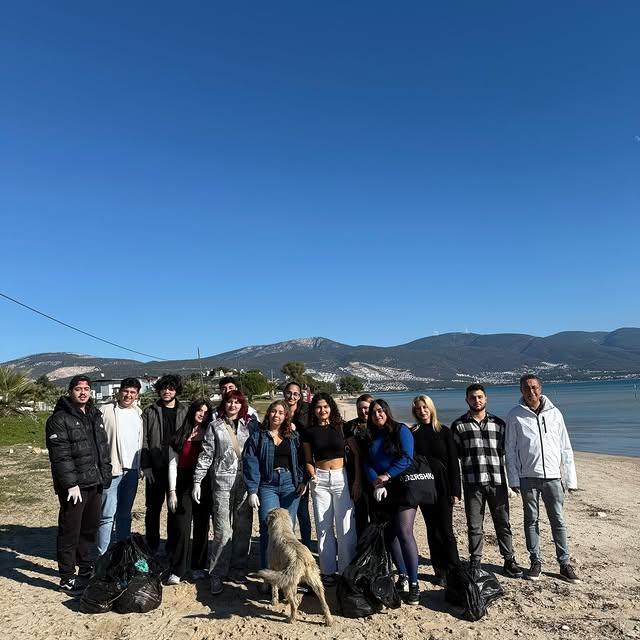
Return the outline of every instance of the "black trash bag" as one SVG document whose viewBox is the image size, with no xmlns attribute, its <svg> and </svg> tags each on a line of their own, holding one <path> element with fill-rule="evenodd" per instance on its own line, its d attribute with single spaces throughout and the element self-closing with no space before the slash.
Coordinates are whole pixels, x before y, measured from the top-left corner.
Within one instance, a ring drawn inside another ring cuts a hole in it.
<svg viewBox="0 0 640 640">
<path fill-rule="evenodd" d="M 80 611 L 84 613 L 104 613 L 110 611 L 114 603 L 123 593 L 122 585 L 120 583 L 93 577 L 82 594 L 80 602 Z"/>
<path fill-rule="evenodd" d="M 487 608 L 491 602 L 505 594 L 494 573 L 479 569 L 472 573 L 461 565 L 447 573 L 447 585 L 445 593 L 445 600 L 455 606 L 463 609 L 463 618 L 470 621 L 480 620 L 487 613 Z"/>
<path fill-rule="evenodd" d="M 110 547 L 104 555 L 99 558 L 94 569 L 94 575 L 83 593 L 80 604 L 80 610 L 86 613 L 101 613 L 111 610 L 115 602 L 132 588 L 130 595 L 141 585 L 139 581 L 131 584 L 136 576 L 145 576 L 144 586 L 145 593 L 153 594 L 152 600 L 157 602 L 153 608 L 159 605 L 161 600 L 161 590 L 154 586 L 151 590 L 147 585 L 151 581 L 160 580 L 161 568 L 153 558 L 152 554 L 141 535 L 134 533 L 131 537 Z M 134 606 L 148 606 L 148 603 L 139 603 Z M 133 606 L 129 597 L 129 606 Z M 149 599 L 147 594 L 142 599 Z"/>
<path fill-rule="evenodd" d="M 113 610 L 119 613 L 145 613 L 159 607 L 162 601 L 162 586 L 160 577 L 152 574 L 140 574 L 135 576 L 130 580 L 126 590 L 121 595 L 114 603 Z"/>
<path fill-rule="evenodd" d="M 362 534 L 358 542 L 355 558 L 344 571 L 338 582 L 337 591 L 337 598 L 343 616 L 355 618 L 368 616 L 381 611 L 383 607 L 396 608 L 400 606 L 400 599 L 393 580 L 391 558 L 386 548 L 384 538 L 384 530 L 388 523 L 381 522 L 369 524 Z"/>
</svg>

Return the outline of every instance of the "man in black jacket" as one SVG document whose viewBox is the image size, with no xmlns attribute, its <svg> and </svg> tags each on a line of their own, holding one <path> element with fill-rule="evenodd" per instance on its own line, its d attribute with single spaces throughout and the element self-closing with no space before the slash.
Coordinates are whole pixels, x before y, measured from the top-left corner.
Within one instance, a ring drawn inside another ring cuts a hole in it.
<svg viewBox="0 0 640 640">
<path fill-rule="evenodd" d="M 141 453 L 141 467 L 145 482 L 145 501 L 146 505 L 145 522 L 145 535 L 148 546 L 154 553 L 158 552 L 160 541 L 160 514 L 167 497 L 169 458 L 168 453 L 170 438 L 183 423 L 188 409 L 180 404 L 177 397 L 182 390 L 182 381 L 179 375 L 168 374 L 161 377 L 154 386 L 159 396 L 158 400 L 143 411 L 143 441 Z M 168 518 L 173 517 L 169 511 Z"/>
<path fill-rule="evenodd" d="M 51 465 L 54 488 L 60 502 L 56 551 L 60 577 L 60 590 L 70 594 L 78 594 L 85 588 L 92 573 L 93 552 L 101 511 L 102 490 L 111 483 L 111 466 L 106 434 L 100 413 L 91 400 L 91 382 L 87 376 L 79 375 L 71 379 L 68 389 L 70 395 L 61 397 L 46 424 L 46 439 Z M 74 575 L 78 565 L 78 577 Z"/>
</svg>

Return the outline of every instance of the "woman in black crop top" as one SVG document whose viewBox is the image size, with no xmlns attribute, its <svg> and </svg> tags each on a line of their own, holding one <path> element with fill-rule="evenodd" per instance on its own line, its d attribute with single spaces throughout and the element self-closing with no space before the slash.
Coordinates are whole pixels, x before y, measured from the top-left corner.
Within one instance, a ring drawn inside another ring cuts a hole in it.
<svg viewBox="0 0 640 640">
<path fill-rule="evenodd" d="M 429 396 L 421 395 L 413 399 L 412 412 L 417 422 L 412 429 L 414 440 L 414 455 L 422 455 L 428 458 L 434 475 L 438 492 L 437 504 L 420 506 L 427 530 L 427 537 L 437 585 L 444 586 L 446 582 L 446 572 L 460 563 L 452 521 L 453 506 L 460 501 L 461 491 L 460 473 L 456 449 L 451 431 L 439 422 L 435 405 Z"/>
<path fill-rule="evenodd" d="M 325 393 L 318 393 L 313 398 L 310 409 L 311 423 L 302 436 L 305 455 L 307 472 L 311 479 L 311 493 L 318 539 L 318 552 L 320 569 L 324 583 L 328 585 L 335 584 L 335 574 L 343 571 L 353 558 L 357 540 L 352 501 L 349 489 L 344 462 L 345 440 L 343 430 L 343 422 L 336 404 L 332 397 Z M 357 474 L 353 487 L 354 499 L 358 499 L 361 492 L 360 464 L 357 458 L 357 445 L 350 437 L 347 441 L 354 452 Z"/>
</svg>

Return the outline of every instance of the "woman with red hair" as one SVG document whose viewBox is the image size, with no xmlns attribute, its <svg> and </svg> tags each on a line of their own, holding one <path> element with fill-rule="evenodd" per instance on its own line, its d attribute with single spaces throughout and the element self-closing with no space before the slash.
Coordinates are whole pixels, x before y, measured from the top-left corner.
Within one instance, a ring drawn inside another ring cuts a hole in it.
<svg viewBox="0 0 640 640">
<path fill-rule="evenodd" d="M 253 511 L 248 502 L 247 490 L 243 476 L 242 453 L 245 443 L 253 430 L 259 428 L 259 423 L 249 414 L 247 400 L 240 391 L 232 390 L 226 393 L 218 410 L 218 417 L 211 422 L 205 434 L 200 455 L 194 473 L 193 499 L 199 503 L 201 494 L 201 483 L 210 467 L 212 471 L 213 519 L 214 536 L 209 567 L 211 594 L 217 595 L 223 592 L 223 580 L 230 578 L 237 581 L 246 579 L 253 515 Z"/>
</svg>

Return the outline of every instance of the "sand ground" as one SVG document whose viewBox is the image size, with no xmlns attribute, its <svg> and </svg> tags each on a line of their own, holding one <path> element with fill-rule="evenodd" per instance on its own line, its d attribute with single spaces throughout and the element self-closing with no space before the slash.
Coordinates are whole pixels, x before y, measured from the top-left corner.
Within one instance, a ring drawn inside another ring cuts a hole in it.
<svg viewBox="0 0 640 640">
<path fill-rule="evenodd" d="M 566 506 L 572 561 L 584 583 L 572 586 L 559 579 L 548 523 L 544 514 L 541 530 L 545 560 L 542 579 L 536 583 L 499 577 L 507 595 L 492 605 L 487 616 L 475 624 L 463 620 L 445 604 L 443 590 L 432 585 L 424 523 L 418 517 L 415 530 L 421 555 L 420 574 L 422 594 L 420 606 L 388 611 L 366 619 L 350 619 L 339 616 L 334 589 L 328 589 L 328 602 L 335 613 L 335 626 L 324 628 L 316 599 L 304 598 L 297 623 L 288 625 L 284 603 L 274 609 L 257 591 L 255 582 L 227 585 L 222 596 L 209 596 L 207 581 L 165 588 L 161 608 L 147 614 L 120 614 L 85 615 L 78 612 L 78 601 L 58 592 L 55 553 L 57 501 L 52 492 L 47 453 L 19 446 L 0 449 L 0 626 L 11 639 L 98 638 L 118 640 L 236 638 L 245 640 L 339 638 L 390 640 L 441 640 L 451 638 L 581 638 L 640 638 L 640 459 L 577 453 L 577 469 L 581 489 L 569 497 Z M 511 502 L 515 550 L 520 563 L 528 564 L 522 528 L 522 510 L 519 497 Z M 488 513 L 486 523 L 485 566 L 498 572 L 502 565 Z M 462 505 L 455 509 L 455 525 L 461 556 L 466 557 L 466 530 Z M 141 484 L 135 507 L 133 529 L 143 531 L 143 489 Z M 253 560 L 257 562 L 257 540 L 255 536 Z"/>
</svg>

